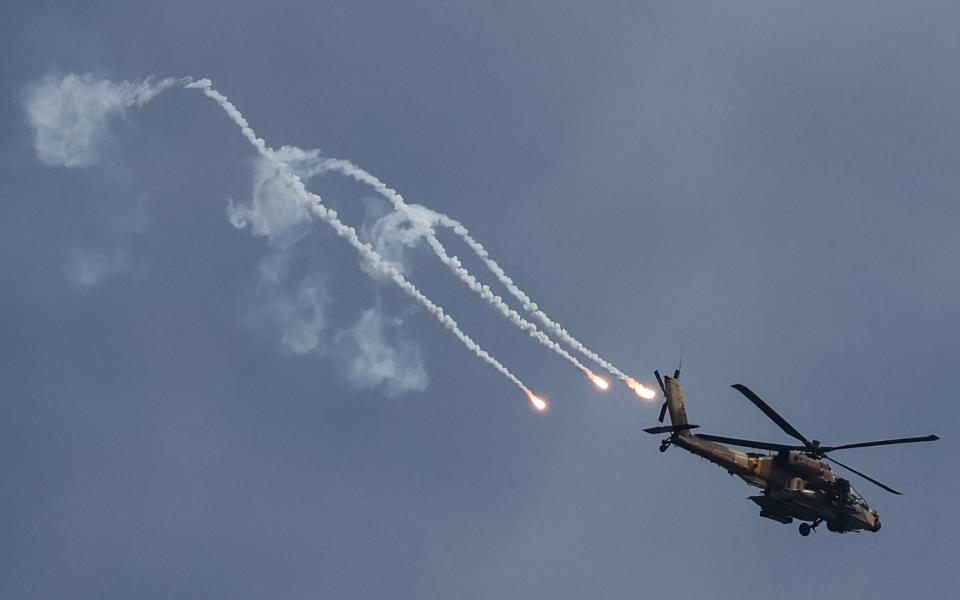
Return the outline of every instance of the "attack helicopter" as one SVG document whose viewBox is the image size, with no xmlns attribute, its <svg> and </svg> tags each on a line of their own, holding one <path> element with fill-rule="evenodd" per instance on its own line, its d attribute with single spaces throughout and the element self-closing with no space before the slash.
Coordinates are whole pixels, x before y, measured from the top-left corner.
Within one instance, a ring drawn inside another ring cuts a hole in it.
<svg viewBox="0 0 960 600">
<path fill-rule="evenodd" d="M 748 498 L 760 507 L 760 516 L 785 524 L 800 520 L 799 531 L 802 536 L 807 536 L 824 522 L 829 531 L 840 533 L 867 531 L 878 532 L 881 526 L 878 514 L 848 480 L 834 473 L 827 461 L 845 469 L 891 493 L 901 495 L 899 491 L 827 455 L 833 452 L 846 449 L 934 441 L 940 438 L 936 435 L 891 439 L 831 446 L 807 438 L 745 385 L 736 384 L 732 386 L 758 408 L 787 434 L 802 443 L 793 445 L 758 441 L 691 432 L 700 427 L 688 422 L 679 367 L 672 377 L 654 373 L 665 399 L 658 418 L 661 424 L 669 411 L 671 424 L 643 429 L 650 434 L 670 434 L 660 444 L 660 451 L 664 452 L 671 446 L 676 446 L 712 462 L 763 491 Z M 738 451 L 723 444 L 768 451 L 773 455 Z"/>
</svg>

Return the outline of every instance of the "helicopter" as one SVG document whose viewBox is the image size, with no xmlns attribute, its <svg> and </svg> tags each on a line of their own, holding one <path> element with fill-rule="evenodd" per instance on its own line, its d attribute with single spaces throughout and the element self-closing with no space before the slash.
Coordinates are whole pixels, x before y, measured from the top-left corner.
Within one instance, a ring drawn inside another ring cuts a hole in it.
<svg viewBox="0 0 960 600">
<path fill-rule="evenodd" d="M 848 480 L 837 475 L 826 460 L 855 474 L 891 493 L 901 495 L 899 491 L 827 455 L 833 452 L 846 449 L 934 441 L 940 438 L 936 435 L 881 440 L 832 446 L 823 445 L 819 440 L 809 440 L 744 384 L 732 385 L 787 434 L 802 443 L 793 445 L 758 441 L 691 432 L 700 427 L 688 422 L 679 367 L 672 376 L 663 376 L 655 369 L 654 374 L 665 399 L 659 414 L 659 422 L 663 423 L 665 415 L 669 412 L 671 424 L 643 429 L 650 434 L 670 434 L 660 444 L 660 451 L 664 452 L 671 446 L 676 446 L 714 463 L 763 492 L 748 498 L 760 507 L 760 516 L 785 524 L 800 521 L 799 532 L 804 538 L 824 522 L 829 531 L 840 533 L 868 531 L 877 533 L 881 526 L 878 514 Z M 767 451 L 774 454 L 738 451 L 724 444 Z"/>
</svg>

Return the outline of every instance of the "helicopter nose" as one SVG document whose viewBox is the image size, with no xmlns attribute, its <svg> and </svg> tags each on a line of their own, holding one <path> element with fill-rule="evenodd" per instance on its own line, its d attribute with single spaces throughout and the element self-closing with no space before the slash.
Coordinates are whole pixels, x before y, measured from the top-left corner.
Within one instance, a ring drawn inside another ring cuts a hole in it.
<svg viewBox="0 0 960 600">
<path fill-rule="evenodd" d="M 878 515 L 875 510 L 874 512 L 873 510 L 874 523 L 873 528 L 872 526 L 871 531 L 875 532 L 879 531 L 881 527 L 881 523 Z"/>
</svg>

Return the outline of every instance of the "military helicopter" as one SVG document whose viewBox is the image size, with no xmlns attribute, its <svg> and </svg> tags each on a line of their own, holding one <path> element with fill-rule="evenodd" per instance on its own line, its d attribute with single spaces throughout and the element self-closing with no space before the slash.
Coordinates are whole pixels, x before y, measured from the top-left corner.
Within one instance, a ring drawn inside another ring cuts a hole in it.
<svg viewBox="0 0 960 600">
<path fill-rule="evenodd" d="M 653 371 L 666 400 L 660 410 L 659 422 L 663 423 L 665 415 L 669 410 L 671 424 L 645 429 L 648 434 L 670 433 L 660 444 L 660 451 L 664 452 L 671 446 L 677 446 L 716 464 L 751 485 L 762 489 L 762 493 L 748 498 L 760 506 L 760 516 L 785 524 L 800 520 L 799 533 L 806 537 L 823 522 L 831 532 L 879 531 L 881 525 L 878 514 L 848 480 L 836 475 L 823 459 L 844 468 L 891 493 L 901 495 L 898 491 L 826 455 L 838 450 L 939 440 L 937 435 L 882 440 L 833 446 L 824 445 L 803 435 L 745 385 L 739 384 L 731 386 L 743 395 L 786 433 L 803 444 L 797 445 L 771 443 L 705 434 L 694 434 L 690 431 L 699 427 L 688 422 L 678 367 L 672 378 Z M 736 451 L 724 444 L 769 451 L 775 454 Z"/>
</svg>

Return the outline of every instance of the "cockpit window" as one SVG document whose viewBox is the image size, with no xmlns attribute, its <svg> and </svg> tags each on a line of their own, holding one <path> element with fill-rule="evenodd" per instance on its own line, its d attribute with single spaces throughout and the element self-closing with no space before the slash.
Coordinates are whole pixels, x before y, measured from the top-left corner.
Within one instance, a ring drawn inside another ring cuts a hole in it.
<svg viewBox="0 0 960 600">
<path fill-rule="evenodd" d="M 856 504 L 866 509 L 870 509 L 864 496 L 855 488 L 851 485 L 850 495 Z"/>
</svg>

